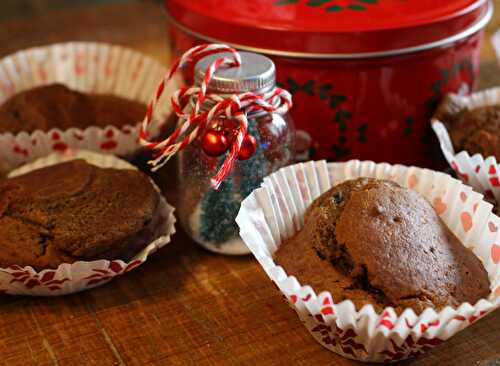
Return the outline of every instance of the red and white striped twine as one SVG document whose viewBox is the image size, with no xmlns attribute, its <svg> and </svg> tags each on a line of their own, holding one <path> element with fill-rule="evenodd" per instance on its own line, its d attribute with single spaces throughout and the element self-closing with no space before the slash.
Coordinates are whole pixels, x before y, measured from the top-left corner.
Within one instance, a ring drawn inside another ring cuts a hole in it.
<svg viewBox="0 0 500 366">
<path fill-rule="evenodd" d="M 238 133 L 223 164 L 211 181 L 213 189 L 218 188 L 223 179 L 230 173 L 247 132 L 248 121 L 246 114 L 260 110 L 282 114 L 286 113 L 292 106 L 292 100 L 289 92 L 277 87 L 267 93 L 259 94 L 252 92 L 237 94 L 224 98 L 216 94 L 207 93 L 209 82 L 217 70 L 221 67 L 239 67 L 242 59 L 236 50 L 224 44 L 206 44 L 192 48 L 185 53 L 174 63 L 158 86 L 152 99 L 147 106 L 147 112 L 140 130 L 139 140 L 142 145 L 156 151 L 154 158 L 149 163 L 154 171 L 158 170 L 174 155 L 202 135 L 212 120 L 222 117 L 238 121 Z M 204 57 L 215 53 L 232 53 L 231 57 L 216 58 L 206 70 L 204 79 L 199 87 L 195 86 L 183 87 L 174 92 L 171 99 L 172 108 L 181 122 L 172 134 L 163 141 L 149 141 L 147 130 L 151 123 L 155 107 L 163 93 L 166 85 L 180 68 L 189 67 L 192 72 L 196 63 Z M 184 113 L 185 109 L 191 98 L 196 95 L 196 102 L 190 113 Z M 212 107 L 203 113 L 202 106 L 206 103 Z"/>
</svg>

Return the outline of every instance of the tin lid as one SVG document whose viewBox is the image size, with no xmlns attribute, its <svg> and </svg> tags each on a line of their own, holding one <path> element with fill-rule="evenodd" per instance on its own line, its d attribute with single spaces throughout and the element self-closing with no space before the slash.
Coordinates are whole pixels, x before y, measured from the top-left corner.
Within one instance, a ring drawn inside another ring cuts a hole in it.
<svg viewBox="0 0 500 366">
<path fill-rule="evenodd" d="M 273 62 L 267 57 L 259 54 L 248 52 L 239 52 L 241 59 L 241 65 L 238 67 L 220 67 L 213 76 L 209 83 L 208 88 L 211 91 L 225 94 L 240 93 L 251 91 L 265 92 L 271 89 L 275 86 L 275 67 Z M 232 57 L 231 53 L 220 53 L 212 55 L 206 56 L 197 63 L 195 67 L 195 84 L 200 85 L 205 75 L 205 71 L 215 59 L 223 57 Z"/>
<path fill-rule="evenodd" d="M 403 49 L 410 49 L 424 45 L 439 46 L 442 40 L 452 42 L 478 31 L 485 25 L 491 16 L 492 8 L 488 0 L 262 0 L 240 1 L 204 0 L 166 0 L 166 8 L 171 20 L 180 28 L 196 37 L 206 41 L 227 43 L 241 49 L 252 50 L 272 54 L 282 54 L 299 57 L 305 56 L 318 57 L 343 57 L 348 58 L 356 54 L 385 53 Z"/>
</svg>

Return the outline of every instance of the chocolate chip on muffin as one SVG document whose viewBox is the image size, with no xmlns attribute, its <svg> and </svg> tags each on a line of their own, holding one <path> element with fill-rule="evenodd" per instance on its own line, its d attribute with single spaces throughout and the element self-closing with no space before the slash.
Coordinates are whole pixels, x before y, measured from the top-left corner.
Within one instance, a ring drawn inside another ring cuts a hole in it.
<svg viewBox="0 0 500 366">
<path fill-rule="evenodd" d="M 394 307 L 399 314 L 408 306 L 419 314 L 427 307 L 442 308 L 446 306 L 458 306 L 464 302 L 474 303 L 489 294 L 489 281 L 482 263 L 470 250 L 466 248 L 443 222 L 433 208 L 418 192 L 401 187 L 394 182 L 367 178 L 360 178 L 337 185 L 316 199 L 306 212 L 304 228 L 280 246 L 275 255 L 276 262 L 303 284 L 309 284 L 318 291 L 329 290 L 337 303 L 348 298 L 359 308 L 366 304 L 372 304 L 379 311 L 388 306 Z"/>
<path fill-rule="evenodd" d="M 90 126 L 105 127 L 109 125 L 120 127 L 127 125 L 135 125 L 142 120 L 146 112 L 146 106 L 138 102 L 110 95 L 87 94 L 72 90 L 61 84 L 50 84 L 23 91 L 13 96 L 0 106 L 0 133 L 8 133 L 17 134 L 21 132 L 32 132 L 36 130 L 47 131 L 53 128 L 64 130 L 73 127 L 83 129 Z"/>
<path fill-rule="evenodd" d="M 105 169 L 94 166 L 82 160 L 76 160 L 33 171 L 17 177 L 0 181 L 0 268 L 12 265 L 31 266 L 38 270 L 57 267 L 60 263 L 72 263 L 78 260 L 115 259 L 129 260 L 149 243 L 158 237 L 161 220 L 160 196 L 147 176 L 136 170 Z"/>
</svg>

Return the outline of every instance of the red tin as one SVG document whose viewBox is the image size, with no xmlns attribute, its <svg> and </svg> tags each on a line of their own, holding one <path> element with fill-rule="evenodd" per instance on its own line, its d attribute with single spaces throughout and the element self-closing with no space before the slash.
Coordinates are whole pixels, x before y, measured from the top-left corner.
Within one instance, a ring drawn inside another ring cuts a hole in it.
<svg viewBox="0 0 500 366">
<path fill-rule="evenodd" d="M 448 92 L 470 93 L 479 70 L 479 52 L 483 28 L 492 16 L 492 4 L 487 0 L 265 0 L 241 1 L 209 0 L 166 0 L 172 49 L 178 55 L 196 44 L 207 42 L 226 43 L 240 49 L 260 52 L 271 56 L 276 63 L 279 83 L 293 93 L 294 99 L 292 113 L 297 131 L 298 149 L 302 158 L 344 160 L 353 158 L 428 166 L 432 166 L 430 118 L 442 95 Z"/>
</svg>

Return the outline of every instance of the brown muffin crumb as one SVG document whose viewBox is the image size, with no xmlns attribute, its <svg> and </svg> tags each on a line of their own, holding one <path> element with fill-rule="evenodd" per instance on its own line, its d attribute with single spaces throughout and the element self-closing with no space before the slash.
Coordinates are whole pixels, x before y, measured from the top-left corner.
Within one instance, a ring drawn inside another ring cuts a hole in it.
<svg viewBox="0 0 500 366">
<path fill-rule="evenodd" d="M 91 165 L 82 160 L 74 160 L 30 172 L 21 176 L 0 181 L 0 268 L 12 265 L 31 266 L 38 270 L 48 268 L 55 268 L 62 263 L 71 263 L 78 260 L 113 259 L 129 260 L 147 244 L 158 236 L 157 229 L 161 227 L 160 196 L 145 174 L 132 170 L 104 169 Z"/>
<path fill-rule="evenodd" d="M 366 304 L 372 304 L 378 312 L 387 306 L 392 306 L 399 313 L 409 306 L 419 313 L 429 306 L 440 309 L 448 305 L 457 306 L 464 302 L 474 303 L 489 294 L 489 281 L 482 263 L 469 249 L 465 248 L 439 217 L 430 204 L 418 192 L 403 188 L 393 182 L 363 178 L 340 183 L 316 199 L 306 212 L 304 228 L 280 246 L 275 255 L 276 262 L 285 268 L 289 275 L 295 275 L 301 283 L 310 285 L 318 292 L 328 289 L 337 303 L 348 298 L 359 308 Z"/>
<path fill-rule="evenodd" d="M 492 105 L 468 110 L 464 110 L 455 115 L 448 115 L 444 122 L 449 132 L 455 151 L 459 152 L 463 150 L 467 151 L 471 155 L 479 153 L 485 157 L 494 156 L 498 161 L 500 158 L 500 105 Z"/>
<path fill-rule="evenodd" d="M 0 133 L 8 133 L 17 134 L 21 132 L 32 132 L 36 130 L 47 131 L 53 128 L 58 128 L 65 131 L 71 127 L 84 129 L 90 126 L 105 127 L 109 125 L 120 127 L 127 125 L 135 125 L 143 119 L 146 111 L 146 106 L 138 102 L 110 95 L 87 94 L 72 90 L 61 84 L 50 84 L 23 91 L 13 96 L 0 106 Z"/>
</svg>

